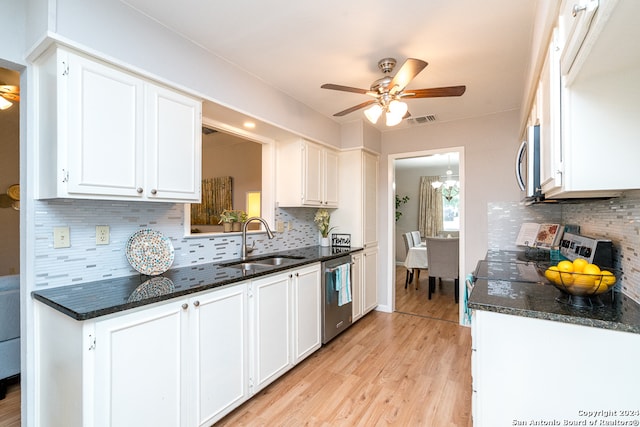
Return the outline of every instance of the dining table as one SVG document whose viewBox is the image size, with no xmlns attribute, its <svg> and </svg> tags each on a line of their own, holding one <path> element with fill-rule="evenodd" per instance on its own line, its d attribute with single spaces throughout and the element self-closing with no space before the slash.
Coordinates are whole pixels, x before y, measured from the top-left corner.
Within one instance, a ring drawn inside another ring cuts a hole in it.
<svg viewBox="0 0 640 427">
<path fill-rule="evenodd" d="M 416 289 L 417 289 L 419 280 L 420 270 L 423 269 L 428 269 L 427 253 L 427 249 L 426 245 L 422 244 L 418 246 L 414 246 L 409 248 L 405 259 L 404 265 L 409 271 L 413 271 L 417 270 L 416 279 Z"/>
</svg>

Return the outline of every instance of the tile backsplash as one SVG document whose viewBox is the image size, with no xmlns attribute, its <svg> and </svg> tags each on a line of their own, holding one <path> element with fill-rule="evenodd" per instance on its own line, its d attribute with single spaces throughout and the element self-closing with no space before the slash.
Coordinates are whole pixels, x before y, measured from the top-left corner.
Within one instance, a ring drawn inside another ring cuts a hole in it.
<svg viewBox="0 0 640 427">
<path fill-rule="evenodd" d="M 528 206 L 515 202 L 490 203 L 488 207 L 488 228 L 490 232 L 488 238 L 488 249 L 516 250 L 515 239 L 523 222 L 559 222 L 563 224 L 576 224 L 580 226 L 580 233 L 591 237 L 608 239 L 612 241 L 614 249 L 614 267 L 622 271 L 622 276 L 617 286 L 629 297 L 640 303 L 640 191 L 628 191 L 620 197 L 607 200 L 581 200 L 570 203 L 552 204 L 543 204 Z"/>
<path fill-rule="evenodd" d="M 172 268 L 202 263 L 222 261 L 240 257 L 241 243 L 241 233 L 229 233 L 184 237 L 184 209 L 182 204 L 142 202 L 130 202 L 57 199 L 36 202 L 35 225 L 35 253 L 36 287 L 59 286 L 137 274 L 126 259 L 125 248 L 128 238 L 138 230 L 148 228 L 159 231 L 171 239 L 175 251 L 175 257 Z M 284 233 L 276 233 L 275 239 L 269 240 L 264 233 L 248 235 L 248 244 L 256 243 L 256 254 L 318 244 L 318 232 L 313 220 L 316 210 L 312 208 L 288 208 L 275 210 L 275 220 L 293 224 L 292 229 L 286 227 Z M 53 228 L 59 226 L 69 226 L 71 247 L 53 249 Z M 106 245 L 96 245 L 95 225 L 108 225 L 110 229 L 110 243 Z"/>
</svg>

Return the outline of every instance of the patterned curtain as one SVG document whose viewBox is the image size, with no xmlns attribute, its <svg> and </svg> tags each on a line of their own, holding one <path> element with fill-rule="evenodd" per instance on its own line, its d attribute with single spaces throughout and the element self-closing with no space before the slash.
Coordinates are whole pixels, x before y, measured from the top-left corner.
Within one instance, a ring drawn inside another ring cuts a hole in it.
<svg viewBox="0 0 640 427">
<path fill-rule="evenodd" d="M 443 228 L 443 202 L 441 193 L 432 187 L 431 183 L 438 180 L 440 176 L 422 176 L 420 179 L 420 192 L 418 226 L 421 236 L 429 237 L 438 236 L 438 234 Z"/>
</svg>

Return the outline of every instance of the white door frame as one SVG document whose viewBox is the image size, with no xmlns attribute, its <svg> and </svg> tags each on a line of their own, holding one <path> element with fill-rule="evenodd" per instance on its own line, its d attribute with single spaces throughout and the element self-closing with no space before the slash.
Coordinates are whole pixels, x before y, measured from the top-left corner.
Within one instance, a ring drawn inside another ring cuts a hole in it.
<svg viewBox="0 0 640 427">
<path fill-rule="evenodd" d="M 396 237 L 395 232 L 395 160 L 407 158 L 417 157 L 454 152 L 458 152 L 459 158 L 460 199 L 459 206 L 460 223 L 459 242 L 459 272 L 467 272 L 465 264 L 465 179 L 465 168 L 464 147 L 462 146 L 444 148 L 412 152 L 389 154 L 387 161 L 388 192 L 387 197 L 387 218 L 389 218 L 387 224 L 387 240 L 389 248 L 395 248 Z M 395 267 L 395 249 L 387 251 L 387 301 L 392 312 L 395 311 L 395 284 L 396 280 Z M 462 296 L 465 284 L 465 278 L 462 274 L 459 279 L 459 288 L 461 297 L 459 307 L 459 322 L 461 325 L 464 313 L 463 300 Z"/>
</svg>

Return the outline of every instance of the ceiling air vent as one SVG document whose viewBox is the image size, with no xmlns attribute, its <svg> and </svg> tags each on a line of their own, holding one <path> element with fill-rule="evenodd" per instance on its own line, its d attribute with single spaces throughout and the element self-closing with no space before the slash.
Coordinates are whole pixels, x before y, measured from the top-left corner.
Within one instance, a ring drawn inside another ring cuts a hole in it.
<svg viewBox="0 0 640 427">
<path fill-rule="evenodd" d="M 413 125 L 417 124 L 421 124 L 435 122 L 436 120 L 436 116 L 434 115 L 426 115 L 424 116 L 416 117 L 412 117 L 408 119 L 407 120 L 408 123 Z"/>
</svg>

